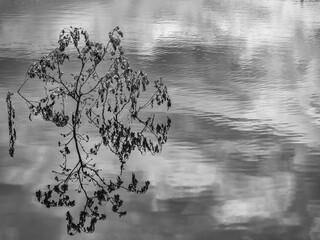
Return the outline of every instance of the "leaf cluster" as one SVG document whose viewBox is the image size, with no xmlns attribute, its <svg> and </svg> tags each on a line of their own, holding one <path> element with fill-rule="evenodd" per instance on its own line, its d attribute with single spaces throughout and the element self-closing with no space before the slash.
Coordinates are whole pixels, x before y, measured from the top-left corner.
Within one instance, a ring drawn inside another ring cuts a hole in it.
<svg viewBox="0 0 320 240">
<path fill-rule="evenodd" d="M 115 181 L 110 180 L 109 183 L 104 183 L 104 186 L 99 186 L 90 197 L 84 189 L 79 188 L 78 192 L 84 191 L 85 197 L 85 203 L 82 210 L 80 212 L 77 222 L 68 210 L 66 214 L 67 226 L 67 231 L 69 235 L 73 235 L 82 232 L 90 233 L 94 232 L 96 223 L 99 221 L 106 219 L 106 213 L 100 208 L 103 208 L 109 203 L 113 212 L 118 214 L 120 218 L 128 213 L 120 209 L 123 203 L 123 201 L 118 193 L 113 193 L 120 189 L 123 189 L 129 192 L 140 194 L 146 193 L 151 182 L 146 181 L 142 187 L 138 187 L 138 181 L 136 178 L 134 173 L 132 173 L 132 178 L 128 186 L 124 186 L 124 182 L 119 175 Z M 75 200 L 72 201 L 68 193 L 69 188 L 67 183 L 62 181 L 54 186 L 48 185 L 47 190 L 43 191 L 39 190 L 36 193 L 37 200 L 48 208 L 55 207 L 75 207 Z"/>
</svg>

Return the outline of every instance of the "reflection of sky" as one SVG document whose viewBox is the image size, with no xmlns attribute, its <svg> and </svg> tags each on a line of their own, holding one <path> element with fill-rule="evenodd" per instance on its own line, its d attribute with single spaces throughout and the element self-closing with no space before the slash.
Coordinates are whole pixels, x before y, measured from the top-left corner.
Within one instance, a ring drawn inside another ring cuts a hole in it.
<svg viewBox="0 0 320 240">
<path fill-rule="evenodd" d="M 0 183 L 0 217 L 1 215 L 0 224 L 0 239 L 46 239 L 57 239 L 57 236 L 61 230 L 61 220 L 47 213 L 43 214 L 36 205 L 32 202 L 30 189 L 20 186 L 22 185 L 6 184 Z"/>
<path fill-rule="evenodd" d="M 209 190 L 213 195 L 221 204 L 212 205 L 212 215 L 224 224 L 248 222 L 252 217 L 265 218 L 281 218 L 283 213 L 290 209 L 295 187 L 295 179 L 293 174 L 286 172 L 278 172 L 277 167 L 271 167 L 275 160 L 269 159 L 270 162 L 266 164 L 268 176 L 263 177 L 257 176 L 243 176 L 226 171 L 226 166 L 227 162 L 222 162 L 217 159 L 215 163 L 213 159 L 206 161 L 199 151 L 182 147 L 178 147 L 172 149 L 169 145 L 164 154 L 166 155 L 165 159 L 151 159 L 148 157 L 141 159 L 133 159 L 136 161 L 129 164 L 130 170 L 135 171 L 144 167 L 144 178 L 151 180 L 153 188 L 154 196 L 157 201 L 168 199 L 191 198 Z M 155 210 L 160 210 L 158 205 L 154 205 Z M 263 168 L 255 170 L 263 172 Z M 275 171 L 271 176 L 270 170 Z M 175 158 L 179 155 L 179 159 Z"/>
<path fill-rule="evenodd" d="M 255 219 L 276 219 L 280 224 L 297 225 L 303 221 L 293 213 L 289 213 L 294 201 L 297 176 L 281 165 L 282 140 L 286 144 L 300 144 L 315 148 L 319 146 L 319 82 L 319 42 L 314 35 L 314 30 L 320 26 L 318 18 L 319 6 L 308 2 L 302 9 L 301 4 L 290 1 L 191 1 L 173 1 L 166 0 L 158 2 L 140 1 L 111 1 L 90 3 L 67 1 L 57 5 L 46 2 L 42 4 L 36 1 L 14 13 L 0 10 L 0 59 L 5 63 L 0 66 L 1 89 L 12 89 L 19 78 L 23 77 L 27 63 L 53 47 L 61 28 L 71 25 L 85 27 L 97 40 L 103 40 L 112 27 L 119 25 L 125 33 L 125 45 L 135 66 L 141 67 L 153 77 L 162 75 L 167 82 L 174 102 L 172 137 L 161 157 L 140 158 L 134 156 L 127 170 L 137 171 L 142 170 L 144 178 L 152 181 L 152 200 L 148 199 L 151 210 L 132 213 L 129 221 L 147 224 L 147 220 L 155 217 L 149 212 L 154 212 L 159 219 L 154 221 L 168 230 L 169 237 L 175 231 L 164 222 L 167 221 L 173 225 L 182 220 L 170 212 L 176 206 L 174 201 L 186 206 L 183 211 L 195 214 L 198 221 L 208 228 L 221 224 L 247 223 Z M 15 162 L 6 159 L 1 167 L 1 182 L 19 184 L 47 183 L 50 170 L 57 163 L 51 160 L 54 155 L 51 148 L 53 130 L 41 125 L 41 129 L 47 129 L 45 136 L 30 135 L 37 127 L 21 129 L 19 141 L 23 146 L 27 143 L 34 145 L 48 143 L 36 149 L 23 149 Z M 304 165 L 309 152 L 293 147 L 287 160 Z M 134 231 L 129 222 L 121 223 L 116 221 L 115 229 L 123 227 L 129 231 Z M 104 169 L 114 170 L 118 168 L 113 161 L 102 165 Z M 160 231 L 157 227 L 148 226 L 149 235 L 143 235 L 151 238 L 154 231 Z M 200 210 L 193 205 L 208 199 Z M 181 222 L 178 240 L 186 229 Z M 197 222 L 189 219 L 186 224 L 188 228 Z M 19 58 L 16 69 L 12 58 Z M 6 117 L 1 115 L 1 122 L 5 122 Z M 0 143 L 6 145 L 4 136 Z M 161 211 L 165 211 L 166 217 L 161 215 Z M 3 80 L 4 75 L 11 83 Z M 208 227 L 204 222 L 211 222 Z"/>
<path fill-rule="evenodd" d="M 31 53 L 40 49 L 45 50 L 55 44 L 58 30 L 71 25 L 80 26 L 85 28 L 100 40 L 104 39 L 108 30 L 117 25 L 123 26 L 126 37 L 131 45 L 132 39 L 141 53 L 154 51 L 158 44 L 170 44 L 175 41 L 189 45 L 198 42 L 211 45 L 218 35 L 225 34 L 235 38 L 245 39 L 247 51 L 252 54 L 254 49 L 267 44 L 274 46 L 286 42 L 294 35 L 297 28 L 302 28 L 305 34 L 311 34 L 315 27 L 317 10 L 313 8 L 302 8 L 297 4 L 287 1 L 263 1 L 246 3 L 244 4 L 240 1 L 227 1 L 223 2 L 217 1 L 166 1 L 152 2 L 140 1 L 136 2 L 126 1 L 116 2 L 112 1 L 102 2 L 95 1 L 90 4 L 76 6 L 70 1 L 63 6 L 48 3 L 40 4 L 34 2 L 28 7 L 17 13 L 11 14 L 3 10 L 0 30 L 2 47 L 14 49 L 18 53 L 20 48 Z"/>
</svg>

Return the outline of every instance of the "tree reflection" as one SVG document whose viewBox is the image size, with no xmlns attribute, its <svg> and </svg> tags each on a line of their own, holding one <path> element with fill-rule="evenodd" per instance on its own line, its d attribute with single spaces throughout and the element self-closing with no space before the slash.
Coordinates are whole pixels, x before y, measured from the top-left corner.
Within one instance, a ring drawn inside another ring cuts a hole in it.
<svg viewBox="0 0 320 240">
<path fill-rule="evenodd" d="M 77 203 L 70 196 L 70 189 L 74 189 L 85 196 L 85 203 L 77 218 L 73 217 L 68 210 L 66 214 L 67 230 L 70 235 L 80 232 L 93 232 L 98 221 L 106 219 L 106 205 L 121 217 L 127 213 L 121 209 L 123 201 L 118 193 L 121 189 L 143 195 L 148 189 L 150 182 L 146 181 L 138 187 L 138 180 L 133 172 L 130 181 L 126 183 L 122 175 L 126 163 L 129 159 L 132 152 L 136 150 L 144 155 L 148 152 L 153 155 L 162 151 L 162 146 L 167 140 L 167 135 L 172 121 L 168 117 L 164 122 L 159 120 L 154 113 L 147 113 L 146 109 L 166 105 L 168 110 L 171 106 L 171 101 L 166 88 L 161 79 L 154 82 L 154 91 L 151 95 L 146 92 L 149 82 L 146 73 L 132 69 L 121 45 L 123 34 L 117 26 L 110 34 L 107 44 L 91 41 L 88 32 L 81 28 L 70 27 L 61 31 L 57 48 L 31 65 L 28 71 L 24 82 L 17 92 L 25 101 L 30 111 L 29 119 L 32 120 L 33 116 L 40 116 L 46 121 L 52 122 L 58 127 L 65 129 L 58 143 L 63 160 L 58 171 L 54 171 L 56 184 L 48 185 L 46 190 L 37 190 L 36 195 L 38 201 L 47 207 L 73 207 Z M 118 176 L 114 179 L 107 181 L 94 161 L 94 157 L 97 156 L 101 147 L 105 147 L 113 153 L 119 161 L 120 168 Z M 39 98 L 30 98 L 23 95 L 22 90 L 27 83 L 32 80 L 37 81 L 41 80 L 43 85 L 43 96 Z M 72 64 L 78 64 L 79 68 L 77 73 L 68 72 L 67 63 Z M 90 136 L 83 131 L 94 128 L 96 135 Z M 94 143 L 90 140 L 99 135 L 99 141 Z M 8 104 L 9 122 L 12 117 L 12 113 Z M 92 186 L 96 189 L 92 192 L 88 189 Z M 144 97 L 139 96 L 145 92 Z"/>
<path fill-rule="evenodd" d="M 11 98 L 13 94 L 13 93 L 8 92 L 7 95 L 6 99 L 8 114 L 8 120 L 9 138 L 9 154 L 12 158 L 14 156 L 14 152 L 15 148 L 14 147 L 16 139 L 16 131 L 14 127 L 15 123 L 14 121 L 15 119 L 15 111 L 12 105 L 12 101 Z"/>
</svg>

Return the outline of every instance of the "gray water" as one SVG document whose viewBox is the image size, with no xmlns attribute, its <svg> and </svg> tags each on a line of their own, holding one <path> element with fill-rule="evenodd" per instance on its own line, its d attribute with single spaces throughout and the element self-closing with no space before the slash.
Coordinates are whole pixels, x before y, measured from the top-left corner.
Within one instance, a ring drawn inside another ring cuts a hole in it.
<svg viewBox="0 0 320 240">
<path fill-rule="evenodd" d="M 96 232 L 90 235 L 77 235 L 74 239 L 215 239 L 219 240 L 320 239 L 320 16 L 320 3 L 316 1 L 266 0 L 200 0 L 122 1 L 26 0 L 0 0 L 0 92 L 3 103 L 1 107 L 0 212 L 0 239 L 72 239 L 66 234 L 65 209 L 47 209 L 36 201 L 34 192 L 52 182 L 54 176 L 51 171 L 57 168 L 61 160 L 58 152 L 56 128 L 37 119 L 28 123 L 26 106 L 18 97 L 13 100 L 18 113 L 17 124 L 18 136 L 15 159 L 8 156 L 7 118 L 4 99 L 7 91 L 16 91 L 23 80 L 28 67 L 37 58 L 55 48 L 60 30 L 69 26 L 80 26 L 86 29 L 96 41 L 106 41 L 108 32 L 119 24 L 125 35 L 123 43 L 132 66 L 147 72 L 151 80 L 162 77 L 168 86 L 174 106 L 168 113 L 173 122 L 168 142 L 160 155 L 156 157 L 133 155 L 125 171 L 138 173 L 140 179 L 151 180 L 151 189 L 146 195 L 125 195 L 125 207 L 129 215 L 120 219 L 110 213 L 107 220 L 98 224 Z M 119 166 L 116 159 L 98 162 L 107 175 L 117 174 Z M 30 94 L 38 89 L 29 89 Z M 77 200 L 81 206 L 81 196 Z"/>
</svg>

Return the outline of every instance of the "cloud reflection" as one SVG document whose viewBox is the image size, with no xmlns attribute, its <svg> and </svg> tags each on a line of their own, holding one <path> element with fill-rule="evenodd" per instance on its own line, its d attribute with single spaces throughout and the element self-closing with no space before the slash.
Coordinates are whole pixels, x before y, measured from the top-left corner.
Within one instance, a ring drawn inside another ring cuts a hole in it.
<svg viewBox="0 0 320 240">
<path fill-rule="evenodd" d="M 58 32 L 65 26 L 73 25 L 85 27 L 98 41 L 102 41 L 113 26 L 120 25 L 124 30 L 127 49 L 132 55 L 132 62 L 142 67 L 153 76 L 162 75 L 170 84 L 169 89 L 174 99 L 174 113 L 179 116 L 171 147 L 167 147 L 162 158 L 132 159 L 130 169 L 136 171 L 141 170 L 146 179 L 150 179 L 153 185 L 153 195 L 133 211 L 124 223 L 117 220 L 107 222 L 108 235 L 126 238 L 162 239 L 166 236 L 172 239 L 194 239 L 198 236 L 208 237 L 204 233 L 217 237 L 211 230 L 218 225 L 241 224 L 263 219 L 272 220 L 284 225 L 299 225 L 302 220 L 289 210 L 294 200 L 297 179 L 293 173 L 284 170 L 273 162 L 280 160 L 275 153 L 282 152 L 281 147 L 263 145 L 267 141 L 277 144 L 276 140 L 317 147 L 319 142 L 319 114 L 316 110 L 319 91 L 319 43 L 315 37 L 315 29 L 319 27 L 319 5 L 302 7 L 293 1 L 190 1 L 173 1 L 166 0 L 158 2 L 142 1 L 95 1 L 89 4 L 84 2 L 62 1 L 61 5 L 45 3 L 39 7 L 23 7 L 16 13 L 1 12 L 0 23 L 0 52 L 2 57 L 33 59 L 55 46 Z M 16 163 L 4 161 L 7 166 L 1 165 L 1 182 L 19 184 L 43 184 L 48 176 L 44 171 L 52 168 L 52 153 L 47 146 L 22 151 L 27 155 Z M 298 151 L 294 161 L 305 162 L 306 154 Z M 115 171 L 116 165 L 106 162 L 103 168 Z M 25 71 L 19 62 L 16 75 L 23 76 Z M 17 231 L 8 229 L 6 235 L 14 237 Z M 31 129 L 25 130 L 23 138 L 28 140 Z M 37 144 L 49 141 L 50 136 L 44 139 L 37 139 Z M 8 74 L 6 65 L 2 64 L 0 70 Z M 250 153 L 251 163 L 244 164 Z M 100 239 L 105 239 L 104 234 L 97 233 Z M 267 164 L 267 170 L 258 169 Z M 136 204 L 131 200 L 128 206 Z M 2 86 L 9 88 L 6 82 Z M 237 175 L 232 171 L 241 171 Z M 23 213 L 26 220 L 31 220 Z M 240 169 L 234 166 L 240 164 Z M 251 176 L 254 171 L 257 176 Z"/>
<path fill-rule="evenodd" d="M 8 184 L 0 184 L 0 213 L 1 217 L 0 222 L 0 239 L 43 239 L 54 240 L 59 239 L 58 237 L 61 230 L 61 220 L 49 214 L 38 210 L 32 202 L 30 198 L 31 194 L 29 189 L 20 185 Z"/>
</svg>

